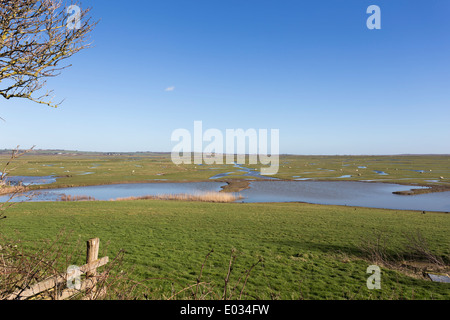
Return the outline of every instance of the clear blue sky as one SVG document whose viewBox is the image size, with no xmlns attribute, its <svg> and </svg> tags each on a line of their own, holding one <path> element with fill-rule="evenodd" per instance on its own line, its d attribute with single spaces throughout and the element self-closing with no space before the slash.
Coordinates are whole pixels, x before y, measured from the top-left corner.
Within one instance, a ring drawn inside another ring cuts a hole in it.
<svg viewBox="0 0 450 320">
<path fill-rule="evenodd" d="M 450 0 L 370 0 L 348 0 L 342 1 L 304 0 L 132 0 L 128 1 L 82 0 L 83 6 L 92 6 L 94 19 L 102 19 L 91 36 L 93 47 L 70 59 L 73 66 L 57 77 L 48 81 L 47 88 L 54 89 L 56 100 L 66 99 L 59 108 L 55 109 L 23 100 L 0 100 L 0 115 L 6 122 L 0 121 L 0 148 L 25 147 L 36 145 L 39 150 L 52 148 L 91 151 L 170 151 L 175 144 L 170 141 L 171 133 L 178 128 L 193 129 L 194 120 L 202 120 L 205 128 L 230 129 L 280 129 L 280 152 L 296 154 L 365 154 L 450 153 Z M 370 30 L 366 28 L 367 7 L 372 4 L 380 6 L 382 13 L 382 30 Z"/>
</svg>

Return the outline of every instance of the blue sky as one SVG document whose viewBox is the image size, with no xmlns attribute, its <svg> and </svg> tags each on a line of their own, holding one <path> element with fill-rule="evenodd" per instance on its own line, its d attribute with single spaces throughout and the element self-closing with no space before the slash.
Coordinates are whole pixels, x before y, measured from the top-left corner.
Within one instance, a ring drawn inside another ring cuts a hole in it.
<svg viewBox="0 0 450 320">
<path fill-rule="evenodd" d="M 89 151 L 170 151 L 175 144 L 170 141 L 171 133 L 178 128 L 193 130 L 194 121 L 201 120 L 205 129 L 280 129 L 280 153 L 305 154 L 367 154 L 450 153 L 450 19 L 450 2 L 446 0 L 413 1 L 351 0 L 340 1 L 264 0 L 170 0 L 90 1 L 83 0 L 82 4 L 93 8 L 92 16 L 101 20 L 91 36 L 93 47 L 70 59 L 72 67 L 63 71 L 61 75 L 48 81 L 47 88 L 54 90 L 55 100 L 66 99 L 59 108 L 55 109 L 23 100 L 0 100 L 0 115 L 6 122 L 0 121 L 0 148 L 27 147 L 34 145 L 39 149 L 65 149 Z M 382 30 L 368 30 L 366 8 L 373 3 L 381 8 Z"/>
</svg>

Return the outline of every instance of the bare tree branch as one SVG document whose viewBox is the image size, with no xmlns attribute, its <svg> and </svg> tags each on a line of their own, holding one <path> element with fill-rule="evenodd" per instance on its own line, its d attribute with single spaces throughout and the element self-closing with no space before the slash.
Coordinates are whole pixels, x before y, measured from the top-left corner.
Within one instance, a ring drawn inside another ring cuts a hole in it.
<svg viewBox="0 0 450 320">
<path fill-rule="evenodd" d="M 78 15 L 68 10 L 69 6 L 63 5 L 61 0 L 0 0 L 0 95 L 7 99 L 16 98 L 24 98 L 41 104 L 56 107 L 60 104 L 52 102 L 51 91 L 38 96 L 34 95 L 46 85 L 46 79 L 59 75 L 61 71 L 71 65 L 60 65 L 65 60 L 80 51 L 88 47 L 87 37 L 96 24 L 87 16 L 91 9 L 80 10 Z M 69 4 L 81 8 L 76 3 Z M 79 18 L 79 24 L 74 27 L 74 23 L 78 22 Z"/>
</svg>

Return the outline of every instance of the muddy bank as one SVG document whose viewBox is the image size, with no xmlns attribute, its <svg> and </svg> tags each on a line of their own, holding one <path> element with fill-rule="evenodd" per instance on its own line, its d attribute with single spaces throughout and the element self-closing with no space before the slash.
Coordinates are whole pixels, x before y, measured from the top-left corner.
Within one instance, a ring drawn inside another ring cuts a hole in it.
<svg viewBox="0 0 450 320">
<path fill-rule="evenodd" d="M 250 181 L 246 180 L 224 180 L 219 182 L 223 182 L 227 183 L 227 185 L 222 187 L 222 191 L 220 192 L 232 193 L 236 193 L 246 189 L 249 189 L 250 187 Z"/>
<path fill-rule="evenodd" d="M 0 186 L 0 196 L 11 194 L 11 195 L 17 193 L 22 193 L 30 190 L 29 189 L 29 188 L 21 186 L 10 186 L 12 187 L 6 186 Z"/>
<path fill-rule="evenodd" d="M 415 195 L 440 192 L 445 192 L 450 191 L 450 186 L 431 186 L 427 189 L 413 189 L 405 191 L 397 191 L 393 192 L 393 194 L 402 195 L 407 195 L 405 196 L 411 195 Z"/>
</svg>

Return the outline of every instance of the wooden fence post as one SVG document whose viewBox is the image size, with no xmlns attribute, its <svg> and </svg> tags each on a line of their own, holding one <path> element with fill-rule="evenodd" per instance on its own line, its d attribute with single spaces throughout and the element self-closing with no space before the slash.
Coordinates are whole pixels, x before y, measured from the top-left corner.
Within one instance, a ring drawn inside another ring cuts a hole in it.
<svg viewBox="0 0 450 320">
<path fill-rule="evenodd" d="M 87 254 L 86 263 L 88 264 L 97 260 L 98 260 L 99 250 L 99 244 L 100 240 L 99 238 L 95 238 L 87 241 Z M 86 273 L 87 278 L 94 277 L 98 274 L 97 273 L 96 269 L 93 270 Z"/>
<path fill-rule="evenodd" d="M 87 254 L 86 263 L 88 264 L 94 262 L 99 259 L 98 258 L 99 250 L 99 245 L 100 239 L 98 238 L 94 238 L 87 241 Z M 94 296 L 96 292 L 96 284 L 97 280 L 96 278 L 97 274 L 97 270 L 96 268 L 88 272 L 86 272 L 86 281 L 92 281 L 93 286 L 92 286 L 90 294 L 88 294 L 88 299 L 92 299 Z"/>
</svg>

